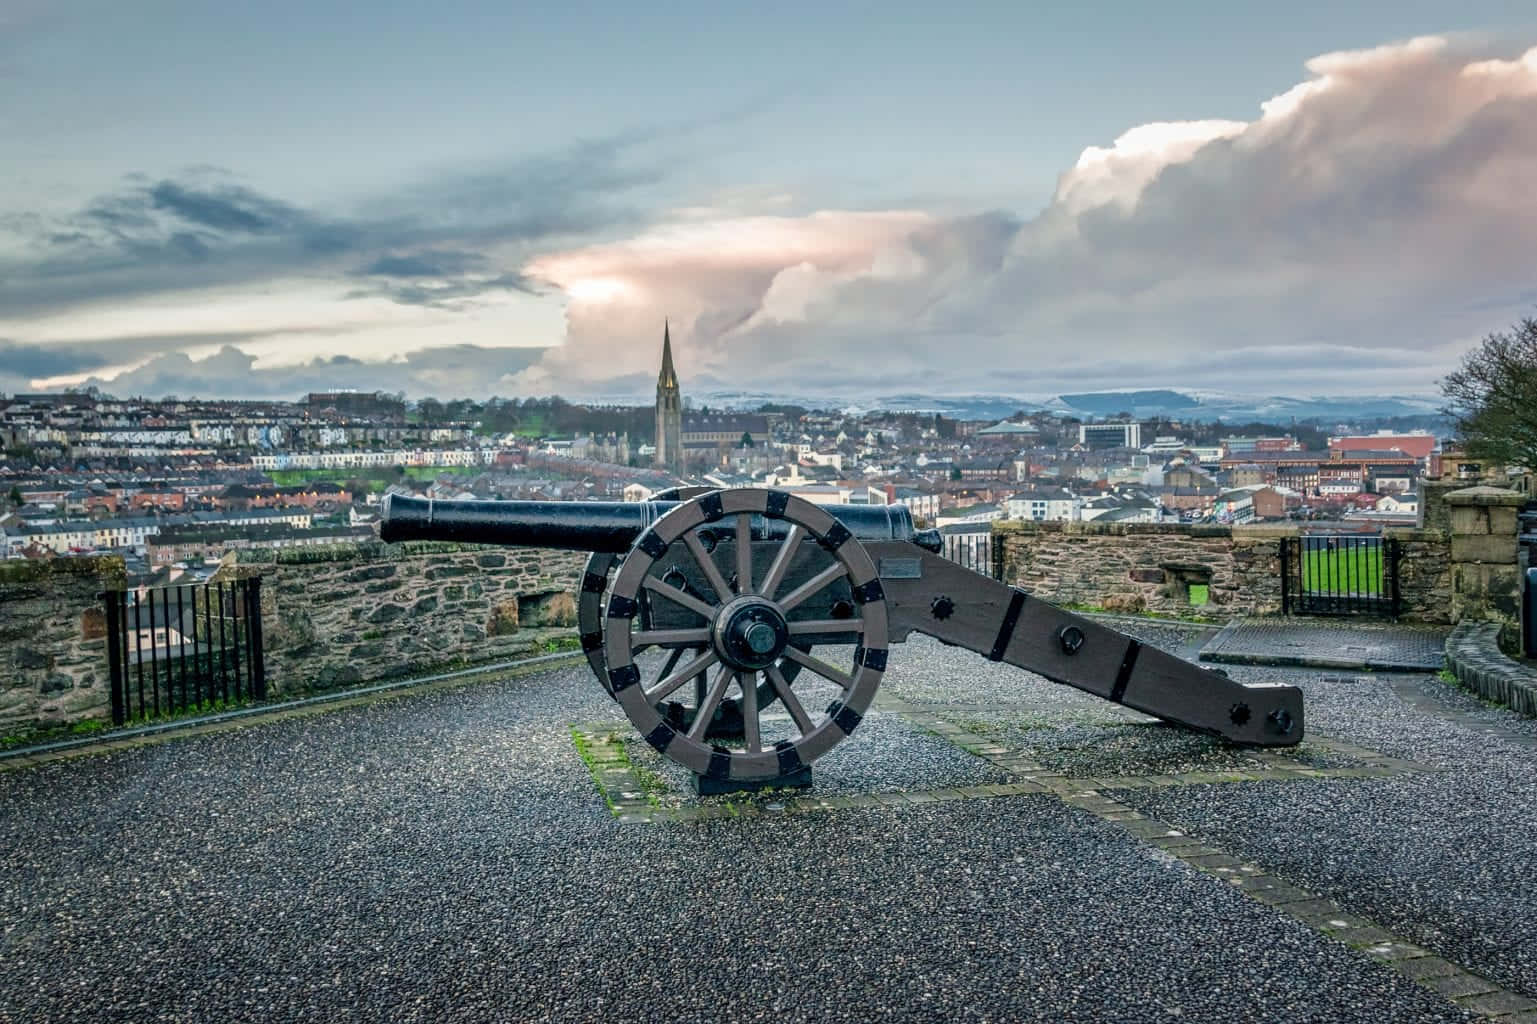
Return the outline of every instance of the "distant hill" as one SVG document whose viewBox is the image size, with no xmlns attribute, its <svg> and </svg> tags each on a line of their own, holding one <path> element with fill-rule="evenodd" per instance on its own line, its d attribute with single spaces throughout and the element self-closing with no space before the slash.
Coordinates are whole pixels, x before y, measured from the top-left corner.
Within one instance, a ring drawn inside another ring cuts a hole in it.
<svg viewBox="0 0 1537 1024">
<path fill-rule="evenodd" d="M 1198 398 L 1173 390 L 1139 390 L 1058 395 L 1058 401 L 1074 411 L 1095 416 L 1110 416 L 1124 411 L 1137 415 L 1167 415 L 1171 413 L 1200 407 Z"/>
</svg>

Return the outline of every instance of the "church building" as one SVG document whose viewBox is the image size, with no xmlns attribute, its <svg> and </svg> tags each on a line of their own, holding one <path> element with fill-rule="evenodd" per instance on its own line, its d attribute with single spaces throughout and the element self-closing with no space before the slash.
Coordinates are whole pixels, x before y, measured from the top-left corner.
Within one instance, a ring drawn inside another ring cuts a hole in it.
<svg viewBox="0 0 1537 1024">
<path fill-rule="evenodd" d="M 655 464 L 676 474 L 685 471 L 682 444 L 682 402 L 679 382 L 674 366 L 670 343 L 670 326 L 664 321 L 664 340 L 661 367 L 657 384 L 655 411 L 656 437 Z"/>
<path fill-rule="evenodd" d="M 661 368 L 657 384 L 655 409 L 656 443 L 655 465 L 681 476 L 692 470 L 713 470 L 729 464 L 729 453 L 744 445 L 762 450 L 769 444 L 771 424 L 767 416 L 759 414 L 694 411 L 684 415 L 679 382 L 673 361 L 670 340 L 670 325 L 664 324 L 664 339 Z"/>
</svg>

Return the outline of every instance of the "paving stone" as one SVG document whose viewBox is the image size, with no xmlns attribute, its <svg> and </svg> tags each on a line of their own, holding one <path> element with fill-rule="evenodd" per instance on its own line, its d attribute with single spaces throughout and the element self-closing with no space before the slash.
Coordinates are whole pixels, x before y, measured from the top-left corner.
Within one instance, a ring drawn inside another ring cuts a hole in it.
<svg viewBox="0 0 1537 1024">
<path fill-rule="evenodd" d="M 1444 959 L 1433 956 L 1424 956 L 1411 959 L 1403 959 L 1394 963 L 1395 968 L 1411 979 L 1420 980 L 1462 973 L 1462 969 Z M 1376 955 L 1372 950 L 1368 948 L 1367 952 Z"/>
<path fill-rule="evenodd" d="M 1316 898 L 1314 894 L 1286 883 L 1279 883 L 1271 888 L 1256 891 L 1251 894 L 1253 898 L 1262 903 L 1283 908 L 1288 905 L 1312 900 Z"/>
<path fill-rule="evenodd" d="M 1232 664 L 1385 670 L 1438 671 L 1444 663 L 1444 648 L 1450 629 L 1433 627 L 1349 624 L 1335 625 L 1317 621 L 1300 623 L 1295 620 L 1248 618 L 1220 632 L 1200 650 L 1199 660 Z"/>
<path fill-rule="evenodd" d="M 1486 1015 L 1508 1014 L 1537 1009 L 1537 1001 L 1520 994 L 1501 991 L 1480 995 L 1461 997 L 1453 997 L 1453 1001 L 1463 1008 L 1475 1013 Z"/>
<path fill-rule="evenodd" d="M 1497 986 L 1483 978 L 1462 971 L 1456 974 L 1435 976 L 1423 979 L 1421 983 L 1427 987 L 1450 999 L 1463 998 L 1497 991 Z"/>
</svg>

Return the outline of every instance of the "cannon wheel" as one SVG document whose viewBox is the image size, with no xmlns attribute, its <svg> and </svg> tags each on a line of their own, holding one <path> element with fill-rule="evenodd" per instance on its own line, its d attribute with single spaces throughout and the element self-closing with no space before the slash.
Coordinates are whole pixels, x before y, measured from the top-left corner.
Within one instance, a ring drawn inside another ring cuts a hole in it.
<svg viewBox="0 0 1537 1024">
<path fill-rule="evenodd" d="M 887 610 L 876 568 L 866 549 L 828 512 L 792 495 L 760 489 L 733 489 L 696 496 L 666 514 L 641 535 L 614 580 L 605 615 L 604 650 L 613 694 L 644 738 L 666 756 L 707 779 L 772 779 L 799 771 L 852 732 L 866 712 L 882 677 L 887 657 Z M 649 574 L 652 566 L 676 542 L 697 554 L 698 544 L 688 539 L 697 528 L 722 521 L 737 531 L 738 587 L 733 591 L 710 559 L 699 560 L 721 604 L 690 595 Z M 635 650 L 662 643 L 704 645 L 706 651 L 660 679 L 647 682 L 633 660 Z M 752 579 L 749 536 L 754 515 L 786 521 L 791 528 L 762 580 Z M 791 614 L 807 599 L 838 580 L 846 581 L 855 600 L 854 618 L 798 621 Z M 663 700 L 704 671 L 711 676 L 704 704 L 686 732 L 673 727 L 657 709 Z M 786 657 L 838 690 L 839 695 L 822 714 L 809 713 L 776 665 Z M 667 600 L 696 613 L 701 621 L 697 628 L 647 631 L 635 628 L 642 589 L 654 600 Z M 715 711 L 733 687 L 740 694 L 744 732 L 743 750 L 706 743 L 706 728 Z M 848 668 L 834 667 L 791 646 L 792 639 L 851 632 L 862 635 Z M 788 713 L 796 734 L 765 748 L 758 694 L 760 677 L 770 686 Z M 786 570 L 808 536 L 819 543 L 822 568 L 787 594 L 778 593 Z"/>
<path fill-rule="evenodd" d="M 583 652 L 595 677 L 608 695 L 614 697 L 603 650 L 603 615 L 610 576 L 622 560 L 622 556 L 605 552 L 595 552 L 590 555 L 585 567 L 577 605 L 579 633 Z M 671 501 L 685 501 L 715 490 L 707 487 L 679 487 L 662 491 L 653 496 L 654 500 Z M 801 664 L 784 657 L 778 667 L 788 683 L 793 683 L 801 670 Z M 760 708 L 768 706 L 776 699 L 772 686 L 766 682 L 759 686 L 758 698 Z M 811 642 L 797 642 L 796 647 L 808 655 L 813 648 Z"/>
</svg>

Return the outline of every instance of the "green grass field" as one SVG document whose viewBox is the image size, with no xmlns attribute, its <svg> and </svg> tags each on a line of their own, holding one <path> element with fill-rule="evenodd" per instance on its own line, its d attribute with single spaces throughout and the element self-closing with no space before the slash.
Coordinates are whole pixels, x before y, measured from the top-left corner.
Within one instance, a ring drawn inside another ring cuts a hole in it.
<svg viewBox="0 0 1537 1024">
<path fill-rule="evenodd" d="M 397 473 L 393 467 L 377 467 L 373 468 L 274 470 L 267 473 L 276 485 L 289 486 L 314 482 L 341 482 L 354 479 L 377 483 L 382 487 L 397 481 Z M 444 475 L 472 476 L 483 471 L 483 467 L 446 466 L 442 467 L 405 467 L 405 475 L 411 479 L 429 481 Z"/>
<path fill-rule="evenodd" d="M 1363 545 L 1353 544 L 1335 551 L 1327 551 L 1309 547 L 1303 553 L 1303 589 L 1309 593 L 1330 594 L 1380 595 L 1384 593 L 1383 581 L 1382 548 L 1381 544 Z"/>
</svg>

